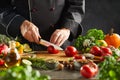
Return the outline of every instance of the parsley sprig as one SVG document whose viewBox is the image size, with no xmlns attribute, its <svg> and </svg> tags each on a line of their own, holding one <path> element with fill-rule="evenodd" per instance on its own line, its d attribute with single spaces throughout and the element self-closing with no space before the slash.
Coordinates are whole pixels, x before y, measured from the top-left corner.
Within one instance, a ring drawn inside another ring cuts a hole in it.
<svg viewBox="0 0 120 80">
<path fill-rule="evenodd" d="M 105 57 L 105 60 L 99 64 L 99 68 L 100 67 L 98 76 L 97 76 L 99 80 L 120 80 L 120 61 L 117 60 L 116 57 L 112 56 L 109 56 Z"/>
</svg>

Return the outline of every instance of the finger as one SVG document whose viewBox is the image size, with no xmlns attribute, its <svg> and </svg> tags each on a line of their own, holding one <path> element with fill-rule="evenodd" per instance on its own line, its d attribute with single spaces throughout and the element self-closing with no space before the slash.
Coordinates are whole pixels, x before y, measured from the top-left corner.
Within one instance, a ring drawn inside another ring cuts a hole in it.
<svg viewBox="0 0 120 80">
<path fill-rule="evenodd" d="M 60 35 L 56 41 L 55 44 L 59 46 L 62 41 L 64 40 L 64 36 L 62 35 Z"/>
<path fill-rule="evenodd" d="M 56 43 L 57 40 L 60 35 L 60 33 L 56 31 L 56 33 L 55 31 L 51 37 L 50 42 L 55 43 Z"/>
<path fill-rule="evenodd" d="M 54 38 L 55 32 L 51 35 L 50 42 L 53 43 L 54 42 Z"/>
<path fill-rule="evenodd" d="M 41 38 L 38 28 L 37 31 L 38 38 Z"/>
<path fill-rule="evenodd" d="M 38 45 L 41 37 L 38 29 L 37 29 L 38 41 L 39 42 L 37 43 Z"/>
<path fill-rule="evenodd" d="M 54 42 L 54 39 L 53 39 L 57 32 L 56 30 L 51 36 L 50 41 L 50 42 Z"/>
<path fill-rule="evenodd" d="M 63 37 L 63 38 L 59 44 L 59 46 L 63 45 L 63 43 L 67 40 L 65 38 L 67 37 Z"/>
<path fill-rule="evenodd" d="M 35 33 L 31 35 L 33 36 L 32 37 L 34 41 L 33 42 L 37 43 L 37 37 Z"/>
<path fill-rule="evenodd" d="M 30 32 L 32 32 L 32 37 L 35 43 L 39 43 L 39 36 L 36 30 L 34 29 Z"/>
<path fill-rule="evenodd" d="M 24 38 L 31 42 L 34 42 L 34 40 L 30 31 L 29 31 L 25 33 Z"/>
</svg>

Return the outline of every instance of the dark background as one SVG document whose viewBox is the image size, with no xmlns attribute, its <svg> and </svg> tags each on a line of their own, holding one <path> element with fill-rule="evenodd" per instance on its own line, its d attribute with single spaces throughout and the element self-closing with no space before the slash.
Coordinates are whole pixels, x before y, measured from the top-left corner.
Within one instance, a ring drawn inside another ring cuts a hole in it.
<svg viewBox="0 0 120 80">
<path fill-rule="evenodd" d="M 86 11 L 85 16 L 82 22 L 83 27 L 83 31 L 82 34 L 85 34 L 88 29 L 93 28 L 101 29 L 106 33 L 108 33 L 111 27 L 112 29 L 112 27 L 116 30 L 114 31 L 120 34 L 120 0 L 86 0 L 85 11 Z M 1 25 L 0 27 L 0 33 L 4 33 L 5 31 L 5 30 Z"/>
<path fill-rule="evenodd" d="M 107 34 L 112 27 L 116 30 L 114 31 L 120 34 L 120 0 L 86 0 L 86 8 L 85 12 L 86 10 L 85 16 L 82 22 L 83 27 L 83 31 L 82 34 L 85 34 L 88 29 L 93 28 L 102 29 Z"/>
</svg>

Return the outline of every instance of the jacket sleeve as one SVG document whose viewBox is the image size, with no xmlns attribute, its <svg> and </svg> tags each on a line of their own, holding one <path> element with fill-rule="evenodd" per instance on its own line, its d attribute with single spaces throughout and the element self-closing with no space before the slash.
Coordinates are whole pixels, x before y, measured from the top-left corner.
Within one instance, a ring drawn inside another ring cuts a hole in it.
<svg viewBox="0 0 120 80">
<path fill-rule="evenodd" d="M 75 38 L 80 34 L 81 34 L 82 30 L 82 28 L 81 24 L 80 24 L 83 18 L 85 11 L 85 0 L 66 0 L 65 7 L 63 11 L 63 15 L 62 13 L 63 17 L 61 18 L 63 18 L 62 22 L 62 26 L 65 28 L 66 28 L 70 29 L 71 33 L 70 37 Z"/>
<path fill-rule="evenodd" d="M 20 26 L 25 19 L 26 18 L 24 18 L 21 16 L 15 13 L 14 9 L 15 8 L 11 6 L 10 3 L 6 5 L 5 1 L 4 4 L 5 5 L 0 6 L 0 23 L 2 26 L 3 27 L 6 29 L 6 33 L 8 36 L 15 37 L 19 35 L 20 33 Z"/>
</svg>

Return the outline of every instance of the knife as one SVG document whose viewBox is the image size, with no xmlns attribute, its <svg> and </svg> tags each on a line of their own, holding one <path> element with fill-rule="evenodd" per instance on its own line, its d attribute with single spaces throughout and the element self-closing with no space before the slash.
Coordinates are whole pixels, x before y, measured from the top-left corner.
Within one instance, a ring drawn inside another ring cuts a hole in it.
<svg viewBox="0 0 120 80">
<path fill-rule="evenodd" d="M 62 48 L 52 43 L 50 43 L 50 42 L 43 39 L 42 40 L 41 38 L 39 43 L 42 45 L 47 47 L 51 45 L 52 46 L 56 49 L 60 50 L 64 50 Z"/>
</svg>

